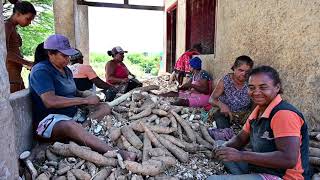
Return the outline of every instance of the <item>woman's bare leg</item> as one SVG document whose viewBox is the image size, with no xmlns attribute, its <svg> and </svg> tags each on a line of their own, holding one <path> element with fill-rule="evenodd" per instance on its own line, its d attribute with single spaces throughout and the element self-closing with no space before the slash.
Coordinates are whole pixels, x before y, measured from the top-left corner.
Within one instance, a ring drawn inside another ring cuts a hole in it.
<svg viewBox="0 0 320 180">
<path fill-rule="evenodd" d="M 116 150 L 95 136 L 86 131 L 82 126 L 74 121 L 70 120 L 68 121 L 60 121 L 54 125 L 51 138 L 53 140 L 70 140 L 75 142 L 79 144 L 87 146 L 98 152 L 103 154 L 104 153 L 111 150 Z M 125 151 L 120 151 L 121 155 L 122 154 L 124 159 L 130 160 L 134 160 L 137 156 L 133 153 Z"/>
</svg>

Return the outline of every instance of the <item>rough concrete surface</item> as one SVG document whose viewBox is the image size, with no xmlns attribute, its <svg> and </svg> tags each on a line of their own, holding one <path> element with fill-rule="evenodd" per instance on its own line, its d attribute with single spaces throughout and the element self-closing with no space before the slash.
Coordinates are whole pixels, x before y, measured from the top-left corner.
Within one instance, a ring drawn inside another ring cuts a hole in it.
<svg viewBox="0 0 320 180">
<path fill-rule="evenodd" d="M 75 39 L 75 32 L 74 10 L 74 1 L 68 0 L 54 0 L 53 6 L 55 22 L 55 31 L 56 33 L 64 35 L 69 38 L 70 43 L 72 47 L 75 47 L 76 40 Z"/>
<path fill-rule="evenodd" d="M 232 64 L 237 56 L 245 54 L 253 58 L 256 65 L 270 65 L 278 70 L 282 79 L 284 90 L 284 98 L 299 108 L 304 114 L 308 122 L 313 125 L 320 122 L 320 90 L 320 5 L 320 0 L 272 0 L 266 1 L 254 0 L 250 1 L 236 0 L 230 1 L 218 1 L 217 17 L 216 54 L 215 60 L 211 64 L 210 68 L 216 76 L 221 76 L 229 71 Z"/>
<path fill-rule="evenodd" d="M 3 8 L 1 3 L 0 8 L 0 13 L 1 11 L 0 20 L 0 25 L 1 29 L 0 34 L 0 85 L 1 83 L 0 90 L 0 98 L 8 99 L 9 97 L 10 92 L 8 75 L 5 64 L 6 62 L 6 55 L 7 55 L 6 51 L 6 47 L 5 32 L 1 30 L 4 29 L 4 20 L 2 14 Z"/>
<path fill-rule="evenodd" d="M 18 166 L 16 150 L 15 141 L 14 143 L 15 135 L 13 119 L 13 114 L 12 109 L 9 103 L 9 84 L 8 75 L 5 64 L 6 54 L 5 32 L 0 30 L 0 85 L 1 83 L 0 90 L 0 142 L 1 146 L 0 151 L 0 165 L 3 161 L 6 167 L 9 171 L 11 175 L 10 177 L 7 177 L 7 179 L 16 179 L 18 174 Z M 1 2 L 0 7 L 1 16 L 0 14 L 0 29 L 4 29 L 3 15 L 2 14 L 3 8 Z"/>
<path fill-rule="evenodd" d="M 282 79 L 285 94 L 282 96 L 301 110 L 304 114 L 308 122 L 312 125 L 320 122 L 320 108 L 319 104 L 320 100 L 320 31 L 320 0 L 270 0 L 266 1 L 256 0 L 247 1 L 239 0 L 231 0 L 229 1 L 217 1 L 216 28 L 216 35 L 215 50 L 215 54 L 202 56 L 204 62 L 203 68 L 207 70 L 217 79 L 228 73 L 236 57 L 243 55 L 248 55 L 254 60 L 256 65 L 270 65 L 278 70 Z M 185 28 L 185 1 L 179 1 L 178 5 L 177 30 L 177 55 L 182 54 L 181 47 L 185 46 Z M 165 0 L 166 8 L 173 1 Z"/>
<path fill-rule="evenodd" d="M 11 106 L 15 113 L 14 114 L 14 121 L 16 134 L 15 139 L 16 146 L 17 150 L 17 154 L 21 154 L 23 151 L 27 150 L 31 150 L 34 141 L 32 141 L 33 136 L 32 121 L 32 113 L 31 98 L 29 93 L 29 89 L 25 89 L 21 91 L 20 91 L 10 94 L 10 98 L 9 99 Z"/>
</svg>

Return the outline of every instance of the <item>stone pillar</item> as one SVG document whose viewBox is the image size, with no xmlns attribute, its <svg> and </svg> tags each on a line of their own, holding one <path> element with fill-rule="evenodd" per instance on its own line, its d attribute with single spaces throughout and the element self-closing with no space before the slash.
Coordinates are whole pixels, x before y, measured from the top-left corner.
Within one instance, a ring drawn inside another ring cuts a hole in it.
<svg viewBox="0 0 320 180">
<path fill-rule="evenodd" d="M 74 2 L 69 0 L 54 0 L 53 6 L 55 23 L 55 33 L 64 35 L 65 36 L 69 38 L 70 43 L 72 47 L 75 47 L 75 43 L 76 43 L 75 39 L 74 20 Z"/>
<path fill-rule="evenodd" d="M 0 165 L 4 161 L 6 166 L 9 171 L 11 175 L 6 179 L 18 179 L 18 165 L 15 142 L 15 134 L 12 108 L 9 102 L 9 98 L 10 92 L 8 75 L 5 64 L 6 58 L 6 47 L 5 32 L 3 31 L 4 27 L 3 14 L 2 16 L 3 9 L 2 2 L 0 5 L 0 29 L 2 29 L 0 32 L 0 85 L 1 83 L 0 90 L 0 146 L 1 144 L 0 153 Z"/>
<path fill-rule="evenodd" d="M 82 5 L 77 5 L 77 0 L 74 0 L 74 10 L 75 18 L 74 16 L 75 26 L 75 36 L 76 48 L 80 50 L 81 50 L 82 53 L 84 57 L 84 62 L 85 64 L 89 64 L 89 34 L 88 15 L 88 6 Z"/>
<path fill-rule="evenodd" d="M 55 29 L 56 33 L 62 34 L 68 37 L 72 46 L 78 49 L 83 53 L 84 57 L 84 61 L 87 65 L 89 62 L 89 38 L 88 15 L 88 7 L 84 5 L 77 5 L 77 0 L 70 1 L 62 0 L 54 0 L 54 9 L 55 25 Z"/>
</svg>

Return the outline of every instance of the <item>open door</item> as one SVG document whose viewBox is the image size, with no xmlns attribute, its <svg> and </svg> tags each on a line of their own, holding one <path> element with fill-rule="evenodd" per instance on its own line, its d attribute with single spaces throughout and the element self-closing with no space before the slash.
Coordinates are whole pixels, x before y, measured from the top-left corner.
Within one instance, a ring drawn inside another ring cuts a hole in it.
<svg viewBox="0 0 320 180">
<path fill-rule="evenodd" d="M 176 59 L 176 19 L 177 13 L 177 2 L 172 5 L 172 6 L 168 8 L 166 12 L 167 24 L 167 33 L 166 38 L 167 36 L 166 43 L 166 71 L 171 73 L 173 71 Z"/>
</svg>

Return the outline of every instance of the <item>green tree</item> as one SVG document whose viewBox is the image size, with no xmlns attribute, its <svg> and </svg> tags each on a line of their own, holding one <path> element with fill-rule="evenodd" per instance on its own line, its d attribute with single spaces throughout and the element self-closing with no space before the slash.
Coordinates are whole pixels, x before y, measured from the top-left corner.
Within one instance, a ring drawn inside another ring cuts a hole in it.
<svg viewBox="0 0 320 180">
<path fill-rule="evenodd" d="M 52 5 L 53 4 L 53 0 L 29 0 L 35 7 L 37 11 L 37 15 L 31 25 L 27 27 L 22 28 L 18 28 L 18 31 L 21 36 L 23 41 L 23 45 L 21 50 L 23 55 L 26 56 L 32 56 L 34 53 L 34 51 L 38 44 L 44 41 L 49 35 L 54 34 L 54 17 Z M 4 13 L 5 18 L 9 18 L 12 12 L 13 5 L 6 3 L 4 6 L 4 10 L 3 15 Z"/>
</svg>

